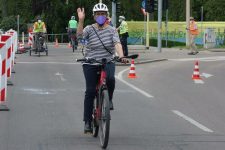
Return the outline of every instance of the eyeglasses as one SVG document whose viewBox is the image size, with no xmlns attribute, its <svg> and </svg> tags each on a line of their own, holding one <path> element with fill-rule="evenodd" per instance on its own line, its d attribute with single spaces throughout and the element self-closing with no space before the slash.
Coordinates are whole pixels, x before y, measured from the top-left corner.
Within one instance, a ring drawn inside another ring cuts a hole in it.
<svg viewBox="0 0 225 150">
<path fill-rule="evenodd" d="M 94 13 L 96 16 L 100 16 L 100 15 L 104 16 L 105 15 L 106 17 L 107 13 L 105 12 L 96 12 Z"/>
</svg>

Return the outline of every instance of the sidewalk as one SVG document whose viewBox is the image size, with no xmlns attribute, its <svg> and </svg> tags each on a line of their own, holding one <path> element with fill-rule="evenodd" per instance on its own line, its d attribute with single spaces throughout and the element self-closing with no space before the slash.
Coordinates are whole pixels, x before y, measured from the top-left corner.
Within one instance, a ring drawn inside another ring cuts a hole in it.
<svg viewBox="0 0 225 150">
<path fill-rule="evenodd" d="M 129 55 L 134 54 L 139 54 L 139 56 L 135 61 L 136 64 L 151 63 L 149 62 L 164 61 L 169 59 L 186 58 L 197 58 L 206 57 L 221 56 L 225 56 L 225 49 L 217 49 L 203 50 L 199 50 L 199 53 L 196 55 L 188 55 L 187 53 L 191 51 L 187 49 L 171 48 L 162 48 L 160 53 L 159 51 L 158 53 L 157 47 L 150 47 L 150 49 L 145 49 L 145 46 L 139 45 L 141 46 L 136 45 L 134 46 L 129 45 L 128 47 L 129 51 Z M 124 65 L 119 63 L 116 65 Z M 125 64 L 128 65 L 130 64 Z"/>
<path fill-rule="evenodd" d="M 139 56 L 136 60 L 135 58 L 135 64 L 141 64 L 154 62 L 159 61 L 164 61 L 169 59 L 188 58 L 195 58 L 210 57 L 221 56 L 225 56 L 225 49 L 217 49 L 203 50 L 199 50 L 199 53 L 196 55 L 188 55 L 188 52 L 190 52 L 190 50 L 183 48 L 184 49 L 178 48 L 162 48 L 160 53 L 159 51 L 158 53 L 157 47 L 151 47 L 148 49 L 144 48 L 146 47 L 142 45 L 128 45 L 128 51 L 129 55 L 134 54 L 139 54 Z M 77 50 L 79 51 L 75 51 L 74 56 L 78 58 L 80 58 L 82 57 L 81 50 Z M 127 66 L 131 64 L 127 64 L 115 63 L 119 66 L 127 65 Z M 60 48 L 65 48 L 68 46 L 65 44 L 61 45 L 60 44 Z M 49 44 L 49 46 L 51 46 L 53 47 L 54 45 Z"/>
</svg>

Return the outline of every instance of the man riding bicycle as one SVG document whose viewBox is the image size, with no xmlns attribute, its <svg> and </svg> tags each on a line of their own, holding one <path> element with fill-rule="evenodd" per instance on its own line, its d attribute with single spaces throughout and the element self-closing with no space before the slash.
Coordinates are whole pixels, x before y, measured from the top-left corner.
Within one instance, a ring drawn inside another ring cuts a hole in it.
<svg viewBox="0 0 225 150">
<path fill-rule="evenodd" d="M 123 52 L 118 33 L 115 27 L 108 25 L 106 21 L 108 16 L 108 9 L 106 5 L 102 3 L 99 3 L 94 6 L 93 10 L 93 14 L 95 23 L 91 25 L 89 25 L 84 28 L 83 27 L 85 16 L 84 8 L 78 8 L 77 11 L 79 19 L 78 27 L 77 32 L 77 36 L 80 38 L 84 38 L 87 42 L 86 50 L 84 58 L 93 58 L 100 61 L 102 58 L 106 58 L 109 63 L 107 63 L 105 68 L 107 77 L 107 85 L 109 93 L 110 107 L 111 111 L 113 109 L 113 105 L 112 100 L 115 87 L 115 64 L 109 61 L 114 57 L 116 51 L 123 62 L 126 62 L 127 60 L 123 58 Z M 93 103 L 96 93 L 96 87 L 98 80 L 99 75 L 98 74 L 100 66 L 93 64 L 83 63 L 83 71 L 86 83 L 86 88 L 84 102 L 84 114 L 83 121 L 85 122 L 84 131 L 85 133 L 92 132 L 91 125 L 92 117 Z"/>
<path fill-rule="evenodd" d="M 71 40 L 72 35 L 76 36 L 77 26 L 77 21 L 75 20 L 75 16 L 71 16 L 71 19 L 68 24 L 68 30 L 69 40 L 72 46 L 73 42 L 72 44 L 72 38 Z M 77 43 L 76 41 L 74 42 Z M 74 39 L 76 40 L 76 38 Z"/>
<path fill-rule="evenodd" d="M 45 23 L 41 20 L 41 17 L 37 17 L 37 21 L 35 22 L 33 26 L 34 40 L 34 48 L 37 48 L 37 40 L 40 36 L 44 38 L 45 41 L 45 35 L 44 35 L 46 32 L 46 27 Z M 41 44 L 43 45 L 44 40 Z"/>
</svg>

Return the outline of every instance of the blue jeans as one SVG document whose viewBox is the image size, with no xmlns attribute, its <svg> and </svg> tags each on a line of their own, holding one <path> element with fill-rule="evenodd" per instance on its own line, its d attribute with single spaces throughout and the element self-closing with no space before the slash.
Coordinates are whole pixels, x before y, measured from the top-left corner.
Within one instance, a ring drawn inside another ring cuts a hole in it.
<svg viewBox="0 0 225 150">
<path fill-rule="evenodd" d="M 84 64 L 83 67 L 83 72 L 85 77 L 86 83 L 86 88 L 84 102 L 84 112 L 83 121 L 91 121 L 92 119 L 93 102 L 96 95 L 96 87 L 98 83 L 99 76 L 101 76 L 97 73 L 99 72 L 101 68 L 100 66 Z M 107 75 L 106 82 L 108 88 L 109 94 L 109 99 L 112 100 L 113 94 L 115 87 L 115 76 L 114 78 L 115 72 L 115 64 L 113 63 L 108 63 L 105 68 L 106 74 Z"/>
</svg>

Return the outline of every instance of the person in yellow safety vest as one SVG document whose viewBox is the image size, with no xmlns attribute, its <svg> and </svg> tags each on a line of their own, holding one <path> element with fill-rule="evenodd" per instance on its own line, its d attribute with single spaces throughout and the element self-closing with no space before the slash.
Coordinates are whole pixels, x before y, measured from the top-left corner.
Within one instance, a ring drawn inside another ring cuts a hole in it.
<svg viewBox="0 0 225 150">
<path fill-rule="evenodd" d="M 45 39 L 45 37 L 44 33 L 48 32 L 46 30 L 46 26 L 44 22 L 42 21 L 40 17 L 37 17 L 37 21 L 35 22 L 33 26 L 34 40 L 34 45 L 33 43 L 34 47 L 35 48 L 36 48 L 36 44 L 37 40 L 36 39 L 41 36 Z"/>
<path fill-rule="evenodd" d="M 127 41 L 128 36 L 129 38 L 128 29 L 128 25 L 126 21 L 125 22 L 125 17 L 123 16 L 119 16 L 119 18 L 120 26 L 116 29 L 119 30 L 120 39 L 122 46 L 124 54 L 124 56 L 128 56 L 128 52 Z"/>
<path fill-rule="evenodd" d="M 190 38 L 190 44 L 191 52 L 187 54 L 192 55 L 197 55 L 195 54 L 199 53 L 195 44 L 195 39 L 196 37 L 199 33 L 198 29 L 197 24 L 192 16 L 191 18 L 190 16 L 190 24 L 189 28 L 186 29 L 189 30 Z"/>
</svg>

